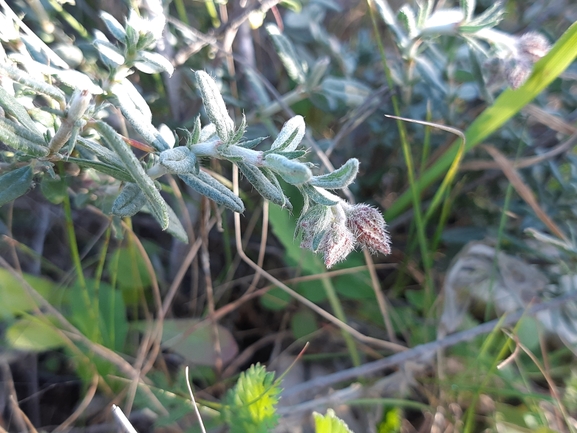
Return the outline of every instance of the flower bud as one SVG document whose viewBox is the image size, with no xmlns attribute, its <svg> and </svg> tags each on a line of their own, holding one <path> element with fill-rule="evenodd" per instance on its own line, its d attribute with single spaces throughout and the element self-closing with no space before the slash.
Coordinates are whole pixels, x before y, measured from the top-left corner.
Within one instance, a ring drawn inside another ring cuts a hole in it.
<svg viewBox="0 0 577 433">
<path fill-rule="evenodd" d="M 321 205 L 310 207 L 299 219 L 295 235 L 296 237 L 300 232 L 302 236 L 301 248 L 309 249 L 314 252 L 316 250 L 315 245 L 315 238 L 321 233 L 330 225 L 332 218 L 332 213 L 329 207 Z"/>
<path fill-rule="evenodd" d="M 71 98 L 67 116 L 67 118 L 73 122 L 80 119 L 83 116 L 90 104 L 92 96 L 88 90 L 84 90 L 78 91 L 78 90 L 74 92 Z"/>
<path fill-rule="evenodd" d="M 319 251 L 323 253 L 324 257 L 325 266 L 329 269 L 337 263 L 342 261 L 354 250 L 355 244 L 355 236 L 347 227 L 344 222 L 333 222 L 325 234 L 319 246 Z"/>
<path fill-rule="evenodd" d="M 529 32 L 522 35 L 517 42 L 517 47 L 520 56 L 524 57 L 534 63 L 547 54 L 550 49 L 550 44 L 544 36 L 536 32 Z"/>
<path fill-rule="evenodd" d="M 346 211 L 347 215 L 347 219 L 346 224 L 348 228 L 356 237 L 356 241 L 367 248 L 373 253 L 380 252 L 386 255 L 390 254 L 391 250 L 390 245 L 390 239 L 386 229 L 386 223 L 380 211 L 366 204 L 359 204 L 352 207 Z"/>
<path fill-rule="evenodd" d="M 505 74 L 508 82 L 512 89 L 517 89 L 523 85 L 527 80 L 531 74 L 532 70 L 532 64 L 527 60 L 522 58 L 517 60 L 513 60 L 509 62 L 505 65 Z"/>
</svg>

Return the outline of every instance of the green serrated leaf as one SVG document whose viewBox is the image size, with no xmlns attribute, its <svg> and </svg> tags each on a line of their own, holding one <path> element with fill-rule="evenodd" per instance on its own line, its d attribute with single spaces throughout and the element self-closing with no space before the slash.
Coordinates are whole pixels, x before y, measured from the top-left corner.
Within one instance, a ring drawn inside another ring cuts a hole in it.
<svg viewBox="0 0 577 433">
<path fill-rule="evenodd" d="M 150 209 L 153 215 L 159 222 L 163 230 L 167 229 L 169 222 L 167 206 L 152 180 L 145 172 L 139 161 L 121 137 L 107 124 L 101 121 L 97 121 L 96 124 L 98 130 L 111 148 L 117 153 L 127 170 L 146 197 Z"/>
<path fill-rule="evenodd" d="M 310 181 L 311 185 L 327 189 L 341 189 L 346 187 L 354 181 L 357 175 L 359 167 L 359 161 L 355 158 L 350 158 L 343 166 L 329 174 L 318 176 L 314 176 Z"/>
<path fill-rule="evenodd" d="M 241 374 L 235 387 L 227 393 L 223 410 L 223 416 L 232 433 L 268 433 L 278 424 L 278 417 L 276 410 L 281 390 L 279 384 L 274 379 L 274 373 L 268 373 L 263 366 L 257 363 Z"/>
<path fill-rule="evenodd" d="M 25 194 L 32 185 L 33 171 L 30 166 L 26 166 L 11 171 L 0 176 L 0 206 L 10 202 Z"/>
<path fill-rule="evenodd" d="M 343 421 L 337 417 L 333 409 L 328 409 L 326 415 L 321 415 L 320 413 L 314 412 L 313 415 L 315 422 L 315 433 L 353 433 Z"/>
</svg>

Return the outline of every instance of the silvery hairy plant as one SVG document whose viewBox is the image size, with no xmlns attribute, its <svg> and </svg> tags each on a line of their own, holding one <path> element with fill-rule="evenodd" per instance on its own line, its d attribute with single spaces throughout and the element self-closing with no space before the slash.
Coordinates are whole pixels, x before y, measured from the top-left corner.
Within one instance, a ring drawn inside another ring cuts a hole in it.
<svg viewBox="0 0 577 433">
<path fill-rule="evenodd" d="M 529 32 L 521 36 L 516 36 L 494 29 L 503 20 L 504 8 L 502 1 L 497 1 L 480 15 L 475 16 L 476 0 L 459 0 L 459 7 L 451 8 L 436 8 L 433 0 L 418 1 L 416 9 L 407 4 L 401 7 L 396 17 L 386 0 L 376 0 L 377 9 L 385 22 L 389 27 L 404 58 L 408 61 L 413 62 L 420 75 L 436 89 L 443 93 L 447 91 L 441 78 L 441 73 L 447 60 L 435 44 L 440 36 L 457 36 L 466 42 L 470 52 L 471 61 L 477 63 L 477 54 L 482 56 L 487 62 L 493 60 L 497 62 L 502 74 L 512 88 L 519 88 L 530 75 L 533 64 L 547 53 L 550 47 L 545 37 L 535 32 Z M 476 71 L 480 72 L 482 68 L 477 66 Z"/>
<path fill-rule="evenodd" d="M 364 246 L 375 252 L 390 253 L 389 239 L 381 212 L 367 205 L 352 205 L 330 191 L 345 188 L 355 180 L 359 165 L 358 159 L 351 159 L 330 174 L 313 175 L 313 164 L 302 160 L 307 151 L 299 147 L 305 133 L 305 122 L 301 115 L 288 120 L 267 150 L 254 149 L 265 139 L 244 140 L 246 121 L 244 115 L 238 127 L 229 114 L 216 82 L 203 70 L 194 73 L 209 123 L 203 126 L 198 116 L 192 131 L 187 131 L 185 145 L 175 145 L 174 133 L 163 134 L 153 125 L 150 108 L 135 86 L 127 78 L 135 68 L 145 73 L 172 73 L 173 67 L 167 59 L 152 51 L 157 33 L 147 30 L 146 21 L 132 14 L 123 25 L 103 11 L 100 16 L 117 42 L 113 43 L 98 31 L 94 44 L 107 71 L 96 82 L 84 73 L 66 68 L 63 61 L 51 61 L 51 67 L 42 62 L 47 47 L 36 44 L 23 56 L 21 51 L 7 54 L 2 49 L 0 67 L 0 106 L 4 109 L 0 121 L 0 139 L 8 148 L 3 152 L 0 176 L 0 206 L 26 193 L 34 184 L 34 180 L 58 179 L 56 164 L 72 163 L 87 171 L 97 171 L 120 181 L 120 190 L 110 210 L 117 217 L 130 217 L 141 211 L 150 212 L 163 229 L 185 242 L 189 240 L 176 215 L 160 193 L 158 179 L 167 174 L 176 175 L 192 189 L 234 212 L 244 213 L 243 201 L 227 187 L 201 168 L 201 161 L 213 158 L 232 162 L 264 199 L 288 209 L 293 207 L 281 188 L 280 179 L 297 187 L 304 198 L 304 208 L 298 222 L 296 235 L 302 234 L 302 246 L 323 254 L 326 266 L 330 267 L 342 260 L 357 246 Z M 122 114 L 127 123 L 140 135 L 142 142 L 122 136 L 103 118 L 111 113 L 113 106 Z M 42 95 L 46 103 L 39 108 L 33 105 L 29 94 Z M 1 41 L 10 44 L 10 38 L 23 37 L 17 33 L 8 36 L 3 32 Z M 145 152 L 144 158 L 138 159 L 130 147 L 136 147 Z M 111 183 L 103 182 L 108 191 Z M 56 54 L 47 51 L 57 60 Z"/>
</svg>

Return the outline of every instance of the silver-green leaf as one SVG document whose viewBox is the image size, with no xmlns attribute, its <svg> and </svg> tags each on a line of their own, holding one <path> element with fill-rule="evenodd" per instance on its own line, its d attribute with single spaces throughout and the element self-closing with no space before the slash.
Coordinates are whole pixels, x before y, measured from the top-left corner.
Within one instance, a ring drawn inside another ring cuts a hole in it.
<svg viewBox="0 0 577 433">
<path fill-rule="evenodd" d="M 319 187 L 329 189 L 341 189 L 346 187 L 354 181 L 357 175 L 359 167 L 359 161 L 355 158 L 351 158 L 342 166 L 338 169 L 328 174 L 319 176 L 315 176 L 311 179 L 310 184 Z"/>
<path fill-rule="evenodd" d="M 234 123 L 228 113 L 226 106 L 215 81 L 204 71 L 197 71 L 195 74 L 204 104 L 207 115 L 211 122 L 215 126 L 217 134 L 224 143 L 228 143 L 234 136 Z"/>
<path fill-rule="evenodd" d="M 107 124 L 101 121 L 96 122 L 97 129 L 111 148 L 117 153 L 127 170 L 131 175 L 146 197 L 150 208 L 153 215 L 159 222 L 163 230 L 167 229 L 169 222 L 167 206 L 164 200 L 157 189 L 153 181 L 145 172 L 139 161 L 118 133 L 111 127 Z"/>
<path fill-rule="evenodd" d="M 25 194 L 32 185 L 33 173 L 31 166 L 25 166 L 11 171 L 0 176 L 0 206 L 10 202 Z"/>
</svg>

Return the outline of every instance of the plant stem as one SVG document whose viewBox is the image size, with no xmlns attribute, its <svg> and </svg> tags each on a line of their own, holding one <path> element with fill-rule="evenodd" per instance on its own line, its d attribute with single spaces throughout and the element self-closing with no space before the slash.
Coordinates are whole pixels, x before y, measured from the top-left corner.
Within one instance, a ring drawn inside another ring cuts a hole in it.
<svg viewBox="0 0 577 433">
<path fill-rule="evenodd" d="M 342 305 L 336 293 L 330 278 L 326 277 L 321 280 L 331 307 L 336 317 L 344 323 L 347 323 Z M 354 341 L 351 335 L 345 330 L 341 330 L 342 334 L 346 344 L 354 366 L 360 366 L 361 364 L 360 356 Z"/>
</svg>

